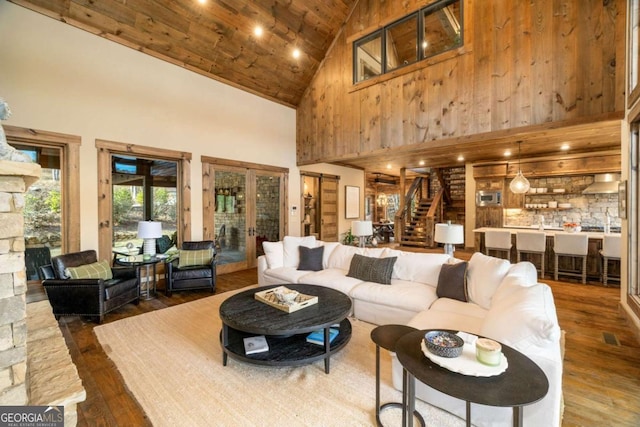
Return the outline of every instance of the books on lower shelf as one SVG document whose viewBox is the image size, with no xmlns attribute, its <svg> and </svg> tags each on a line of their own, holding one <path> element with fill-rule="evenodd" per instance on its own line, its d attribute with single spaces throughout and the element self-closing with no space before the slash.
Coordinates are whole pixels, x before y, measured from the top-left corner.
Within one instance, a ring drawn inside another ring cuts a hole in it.
<svg viewBox="0 0 640 427">
<path fill-rule="evenodd" d="M 310 343 L 320 345 L 324 345 L 324 329 L 320 329 L 312 332 L 307 336 L 306 341 Z M 329 329 L 329 342 L 332 343 L 339 333 L 339 329 L 333 327 Z"/>
<path fill-rule="evenodd" d="M 252 337 L 247 337 L 243 339 L 244 343 L 245 353 L 247 355 L 263 352 L 265 352 L 269 350 L 268 344 L 265 336 L 254 336 Z"/>
</svg>

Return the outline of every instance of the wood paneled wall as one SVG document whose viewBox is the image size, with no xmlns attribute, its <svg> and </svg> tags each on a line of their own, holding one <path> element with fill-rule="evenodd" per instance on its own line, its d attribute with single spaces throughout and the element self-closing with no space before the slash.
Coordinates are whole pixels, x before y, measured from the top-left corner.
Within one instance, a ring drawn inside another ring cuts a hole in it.
<svg viewBox="0 0 640 427">
<path fill-rule="evenodd" d="M 429 3 L 415 0 L 360 0 L 297 108 L 297 159 L 299 164 L 315 163 L 340 157 L 354 157 L 381 149 L 546 123 L 571 120 L 623 111 L 624 105 L 626 4 L 624 0 L 499 0 L 464 0 L 464 46 L 454 53 L 448 52 L 438 57 L 356 85 L 352 84 L 352 41 Z"/>
</svg>

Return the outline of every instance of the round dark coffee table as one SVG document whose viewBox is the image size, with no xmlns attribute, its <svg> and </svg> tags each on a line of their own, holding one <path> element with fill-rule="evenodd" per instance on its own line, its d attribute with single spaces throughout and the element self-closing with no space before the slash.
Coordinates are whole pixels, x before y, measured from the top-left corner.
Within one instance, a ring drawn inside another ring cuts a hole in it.
<svg viewBox="0 0 640 427">
<path fill-rule="evenodd" d="M 274 366 L 291 366 L 307 364 L 324 359 L 326 374 L 330 369 L 330 356 L 343 348 L 351 339 L 351 324 L 347 318 L 351 311 L 352 302 L 346 294 L 326 287 L 302 284 L 286 284 L 285 286 L 301 293 L 318 297 L 317 303 L 294 312 L 287 313 L 255 299 L 253 294 L 277 286 L 267 286 L 248 290 L 231 296 L 221 304 L 219 311 L 223 326 L 221 333 L 221 340 L 223 352 L 223 365 L 226 366 L 228 356 L 249 363 Z M 245 355 L 243 338 L 264 334 L 270 349 L 265 352 Z M 325 336 L 325 346 L 306 342 L 306 337 L 310 332 L 324 328 Z M 327 339 L 330 327 L 339 323 L 339 333 L 332 342 Z"/>
<path fill-rule="evenodd" d="M 420 344 L 427 330 L 408 333 L 398 340 L 395 347 L 398 359 L 407 373 L 407 379 L 402 392 L 407 394 L 407 405 L 404 410 L 411 414 L 415 408 L 415 379 L 447 395 L 466 401 L 466 425 L 471 426 L 471 417 L 470 404 L 474 403 L 492 406 L 513 407 L 513 426 L 522 426 L 523 416 L 523 406 L 537 402 L 547 394 L 549 386 L 548 379 L 540 367 L 526 356 L 509 346 L 502 344 L 502 350 L 508 362 L 507 370 L 500 375 L 489 377 L 481 377 L 469 376 L 453 372 L 437 365 L 424 355 Z M 408 425 L 413 426 L 413 417 L 407 417 Z M 459 331 L 448 331 L 454 333 Z"/>
</svg>

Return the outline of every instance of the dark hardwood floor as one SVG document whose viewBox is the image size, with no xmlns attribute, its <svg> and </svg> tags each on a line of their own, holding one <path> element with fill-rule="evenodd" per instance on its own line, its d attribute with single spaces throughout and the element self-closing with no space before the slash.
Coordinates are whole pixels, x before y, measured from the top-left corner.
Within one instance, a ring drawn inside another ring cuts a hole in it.
<svg viewBox="0 0 640 427">
<path fill-rule="evenodd" d="M 619 306 L 619 288 L 545 280 L 553 289 L 561 327 L 566 333 L 566 344 L 563 385 L 565 405 L 563 426 L 640 426 L 640 346 L 637 336 L 622 315 Z M 144 426 L 150 424 L 136 401 L 128 392 L 118 371 L 102 349 L 93 332 L 96 323 L 70 317 L 59 320 L 61 328 L 87 393 L 87 399 L 78 408 L 78 426 Z M 141 302 L 138 306 L 131 304 L 106 316 L 105 323 L 209 296 L 210 292 L 203 291 L 177 292 L 169 299 L 160 291 L 156 299 Z M 257 283 L 256 269 L 218 276 L 216 294 Z M 459 251 L 456 255 L 464 259 L 469 255 Z"/>
</svg>

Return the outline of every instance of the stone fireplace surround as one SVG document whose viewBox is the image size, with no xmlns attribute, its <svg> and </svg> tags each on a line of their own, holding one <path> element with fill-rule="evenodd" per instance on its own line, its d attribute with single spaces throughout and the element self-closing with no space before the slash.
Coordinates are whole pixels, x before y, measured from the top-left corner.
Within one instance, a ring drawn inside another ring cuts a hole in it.
<svg viewBox="0 0 640 427">
<path fill-rule="evenodd" d="M 75 426 L 77 422 L 76 404 L 86 399 L 86 394 L 59 327 L 50 307 L 48 300 L 26 304 L 27 284 L 24 257 L 24 194 L 31 185 L 40 178 L 40 168 L 39 164 L 0 160 L 0 405 L 22 406 L 26 405 L 65 406 L 65 426 Z"/>
</svg>

